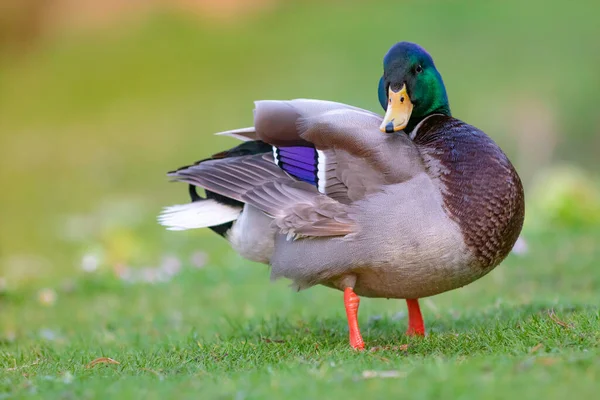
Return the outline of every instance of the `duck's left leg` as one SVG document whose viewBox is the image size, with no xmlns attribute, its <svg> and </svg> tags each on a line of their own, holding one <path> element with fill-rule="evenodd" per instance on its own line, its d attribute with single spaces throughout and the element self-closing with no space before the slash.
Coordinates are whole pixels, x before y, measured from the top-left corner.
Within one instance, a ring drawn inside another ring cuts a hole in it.
<svg viewBox="0 0 600 400">
<path fill-rule="evenodd" d="M 333 285 L 344 292 L 344 304 L 347 317 L 349 332 L 349 342 L 351 347 L 356 350 L 364 350 L 365 344 L 360 332 L 358 324 L 358 310 L 360 302 L 360 298 L 354 291 L 354 287 L 356 283 L 356 276 L 352 275 L 344 275 L 336 281 L 332 282 Z"/>
<path fill-rule="evenodd" d="M 421 313 L 419 304 L 418 299 L 405 299 L 408 307 L 408 317 L 409 321 L 408 326 L 406 333 L 409 336 L 425 336 L 425 330 L 423 318 Z"/>
<path fill-rule="evenodd" d="M 344 290 L 344 303 L 348 321 L 350 346 L 357 350 L 364 350 L 364 342 L 360 333 L 357 317 L 360 299 L 354 292 L 352 287 L 346 287 Z"/>
</svg>

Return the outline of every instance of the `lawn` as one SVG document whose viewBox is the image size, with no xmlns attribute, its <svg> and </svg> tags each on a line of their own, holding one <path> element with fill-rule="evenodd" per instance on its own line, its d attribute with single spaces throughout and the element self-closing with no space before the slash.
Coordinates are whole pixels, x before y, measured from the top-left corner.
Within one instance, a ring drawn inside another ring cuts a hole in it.
<svg viewBox="0 0 600 400">
<path fill-rule="evenodd" d="M 405 395 L 418 398 L 565 398 L 568 394 L 590 399 L 597 389 L 600 372 L 600 317 L 598 308 L 600 276 L 594 261 L 600 256 L 592 233 L 555 232 L 551 237 L 530 237 L 526 255 L 511 255 L 503 265 L 482 280 L 460 290 L 423 300 L 423 308 L 430 333 L 424 338 L 409 338 L 404 335 L 406 324 L 405 305 L 399 300 L 363 299 L 359 317 L 368 348 L 360 354 L 349 348 L 341 293 L 320 287 L 294 294 L 283 281 L 269 284 L 267 267 L 246 262 L 231 253 L 220 238 L 205 237 L 203 243 L 207 253 L 199 253 L 191 240 L 177 252 L 182 258 L 180 270 L 175 259 L 166 259 L 159 268 L 165 271 L 170 264 L 169 278 L 158 280 L 148 273 L 134 278 L 123 271 L 83 270 L 45 292 L 14 291 L 5 293 L 2 299 L 2 319 L 5 332 L 12 330 L 12 337 L 5 338 L 0 348 L 0 390 L 7 396 L 41 395 L 45 398 L 179 398 L 339 398 L 343 397 Z"/>
<path fill-rule="evenodd" d="M 330 398 L 387 397 L 479 399 L 595 397 L 600 380 L 600 188 L 596 171 L 599 141 L 594 96 L 598 91 L 597 14 L 554 2 L 459 2 L 452 8 L 445 1 L 400 3 L 389 0 L 374 7 L 368 2 L 293 3 L 268 14 L 232 25 L 214 26 L 162 14 L 134 26 L 114 27 L 109 34 L 96 32 L 50 38 L 18 59 L 0 61 L 0 398 L 236 398 Z M 232 139 L 211 137 L 212 132 L 250 124 L 253 99 L 305 97 L 332 99 L 379 111 L 375 94 L 383 54 L 393 40 L 415 40 L 430 49 L 446 81 L 454 114 L 484 129 L 505 149 L 526 181 L 527 217 L 522 244 L 493 272 L 470 286 L 421 301 L 428 334 L 425 338 L 406 338 L 406 306 L 402 300 L 362 299 L 359 318 L 367 350 L 358 353 L 349 349 L 342 293 L 319 286 L 296 294 L 285 281 L 269 282 L 269 268 L 243 260 L 221 239 L 207 230 L 168 232 L 154 222 L 162 206 L 188 201 L 185 186 L 167 183 L 164 172 L 235 144 Z M 530 106 L 539 125 L 525 125 L 535 141 L 520 140 L 519 109 Z M 382 11 L 406 17 L 402 32 Z M 546 159 L 541 157 L 549 142 L 556 144 Z M 556 139 L 557 132 L 568 132 L 568 140 Z M 553 167 L 559 161 L 570 163 L 568 168 Z"/>
</svg>

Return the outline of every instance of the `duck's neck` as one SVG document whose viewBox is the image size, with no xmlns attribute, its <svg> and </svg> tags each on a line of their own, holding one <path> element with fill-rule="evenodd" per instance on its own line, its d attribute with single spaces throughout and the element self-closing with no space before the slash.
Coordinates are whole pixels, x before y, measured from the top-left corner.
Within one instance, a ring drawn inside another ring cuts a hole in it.
<svg viewBox="0 0 600 400">
<path fill-rule="evenodd" d="M 433 105 L 428 111 L 421 115 L 412 115 L 404 131 L 408 133 L 413 131 L 414 128 L 427 117 L 434 114 L 440 114 L 448 116 L 451 116 L 451 112 L 448 104 L 449 103 L 445 102 L 441 104 Z"/>
<path fill-rule="evenodd" d="M 415 90 L 415 98 L 419 100 L 415 105 L 407 126 L 404 132 L 410 132 L 424 119 L 433 114 L 442 114 L 446 116 L 451 116 L 451 113 L 446 89 L 440 74 L 435 70 L 433 75 L 428 75 L 426 80 L 423 85 L 419 86 L 419 90 Z"/>
</svg>

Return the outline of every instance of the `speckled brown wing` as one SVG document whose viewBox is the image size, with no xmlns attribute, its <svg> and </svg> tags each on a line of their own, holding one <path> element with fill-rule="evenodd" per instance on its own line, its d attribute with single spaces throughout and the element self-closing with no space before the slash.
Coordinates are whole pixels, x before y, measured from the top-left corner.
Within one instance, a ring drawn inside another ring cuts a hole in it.
<svg viewBox="0 0 600 400">
<path fill-rule="evenodd" d="M 501 262 L 508 254 L 516 241 L 521 230 L 524 218 L 524 191 L 519 177 L 513 166 L 497 144 L 483 132 L 459 120 L 444 115 L 435 115 L 426 119 L 419 128 L 414 140 L 423 157 L 428 173 L 440 186 L 446 212 L 459 226 L 464 236 L 466 245 L 472 254 L 475 265 L 485 270 L 489 270 Z"/>
</svg>

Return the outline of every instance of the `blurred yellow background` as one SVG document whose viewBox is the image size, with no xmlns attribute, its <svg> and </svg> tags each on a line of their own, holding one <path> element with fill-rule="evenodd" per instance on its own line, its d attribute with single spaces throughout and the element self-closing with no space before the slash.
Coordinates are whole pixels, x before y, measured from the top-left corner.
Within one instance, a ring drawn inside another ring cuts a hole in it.
<svg viewBox="0 0 600 400">
<path fill-rule="evenodd" d="M 166 249 L 174 252 L 182 238 L 163 231 L 154 220 L 162 206 L 188 201 L 185 186 L 168 184 L 164 172 L 236 144 L 230 139 L 213 137 L 211 133 L 252 124 L 253 99 L 306 97 L 339 101 L 380 112 L 376 92 L 384 52 L 397 41 L 415 41 L 429 50 L 445 80 L 453 115 L 486 131 L 507 152 L 523 178 L 528 192 L 528 224 L 550 227 L 559 220 L 576 225 L 600 222 L 600 197 L 595 175 L 600 162 L 600 115 L 597 108 L 600 90 L 599 1 L 394 1 L 172 0 L 136 1 L 53 0 L 1 0 L 0 15 L 0 280 L 12 287 L 42 282 L 78 269 L 81 257 L 93 250 L 103 253 L 107 265 L 151 263 Z M 201 245 L 210 232 L 198 231 L 184 237 Z"/>
</svg>

